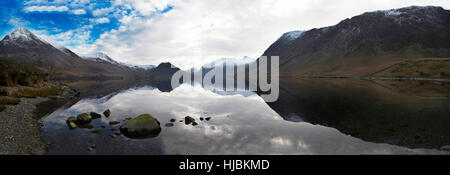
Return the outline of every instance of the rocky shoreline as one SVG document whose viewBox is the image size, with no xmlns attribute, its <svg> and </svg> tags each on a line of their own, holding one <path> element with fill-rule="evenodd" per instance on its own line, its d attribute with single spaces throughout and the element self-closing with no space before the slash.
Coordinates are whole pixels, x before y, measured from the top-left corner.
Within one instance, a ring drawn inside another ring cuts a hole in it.
<svg viewBox="0 0 450 175">
<path fill-rule="evenodd" d="M 67 88 L 66 92 L 62 92 L 60 96 L 39 97 L 27 98 L 22 97 L 17 105 L 8 105 L 5 110 L 0 112 L 0 144 L 0 155 L 41 155 L 46 153 L 47 148 L 50 144 L 45 142 L 45 136 L 41 130 L 42 124 L 40 123 L 40 119 L 53 110 L 59 108 L 74 98 L 72 91 Z"/>
</svg>

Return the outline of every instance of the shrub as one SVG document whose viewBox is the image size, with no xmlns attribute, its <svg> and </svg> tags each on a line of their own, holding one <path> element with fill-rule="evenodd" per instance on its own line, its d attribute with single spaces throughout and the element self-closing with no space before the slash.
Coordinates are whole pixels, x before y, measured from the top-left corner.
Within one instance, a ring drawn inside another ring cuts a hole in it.
<svg viewBox="0 0 450 175">
<path fill-rule="evenodd" d="M 20 98 L 8 97 L 0 97 L 0 105 L 16 105 L 20 103 L 21 102 Z"/>
<path fill-rule="evenodd" d="M 56 87 L 45 87 L 43 88 L 19 88 L 16 94 L 17 97 L 34 98 L 39 97 L 37 96 L 44 97 L 58 95 L 59 95 L 61 91 L 62 90 Z"/>
</svg>

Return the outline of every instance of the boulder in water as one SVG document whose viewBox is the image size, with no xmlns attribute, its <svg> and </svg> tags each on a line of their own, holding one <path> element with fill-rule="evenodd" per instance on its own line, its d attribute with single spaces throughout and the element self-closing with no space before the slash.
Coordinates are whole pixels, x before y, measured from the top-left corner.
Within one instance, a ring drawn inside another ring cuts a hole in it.
<svg viewBox="0 0 450 175">
<path fill-rule="evenodd" d="M 87 123 L 91 122 L 92 118 L 89 114 L 85 113 L 81 113 L 83 114 L 79 114 L 77 117 L 77 122 L 80 123 Z"/>
<path fill-rule="evenodd" d="M 149 138 L 156 137 L 161 131 L 160 122 L 150 114 L 144 114 L 125 122 L 120 128 L 121 133 L 127 137 L 132 138 Z"/>
</svg>

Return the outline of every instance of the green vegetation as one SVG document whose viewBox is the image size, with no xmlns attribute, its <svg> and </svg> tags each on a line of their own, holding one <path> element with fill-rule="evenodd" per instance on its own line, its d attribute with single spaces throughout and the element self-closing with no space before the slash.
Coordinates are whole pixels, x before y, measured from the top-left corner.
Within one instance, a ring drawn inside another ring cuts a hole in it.
<svg viewBox="0 0 450 175">
<path fill-rule="evenodd" d="M 39 69 L 26 65 L 15 62 L 16 61 L 5 60 L 1 59 L 3 60 L 0 60 L 0 86 L 13 86 L 17 85 L 26 86 L 35 86 L 39 85 L 48 80 L 48 76 L 49 74 Z"/>
</svg>

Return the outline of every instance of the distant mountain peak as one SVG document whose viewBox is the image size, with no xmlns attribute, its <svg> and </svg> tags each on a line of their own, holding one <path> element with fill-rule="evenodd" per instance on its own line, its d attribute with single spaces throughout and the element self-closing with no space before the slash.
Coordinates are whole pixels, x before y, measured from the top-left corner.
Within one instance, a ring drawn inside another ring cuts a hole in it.
<svg viewBox="0 0 450 175">
<path fill-rule="evenodd" d="M 3 38 L 2 43 L 3 44 L 12 44 L 19 45 L 24 44 L 43 45 L 41 44 L 51 45 L 46 41 L 37 36 L 27 29 L 25 28 L 18 28 L 8 35 Z"/>
<path fill-rule="evenodd" d="M 113 59 L 106 54 L 102 52 L 97 52 L 97 53 L 90 55 L 81 57 L 88 60 L 91 60 L 103 62 L 103 61 L 106 62 L 113 64 L 119 65 L 123 65 L 122 64 Z"/>
<path fill-rule="evenodd" d="M 28 30 L 24 28 L 19 28 L 15 30 L 10 34 L 8 35 L 11 40 L 19 39 L 30 40 L 36 37 L 33 33 Z"/>
<path fill-rule="evenodd" d="M 202 67 L 205 68 L 213 68 L 218 66 L 222 66 L 224 64 L 239 65 L 243 65 L 248 64 L 255 61 L 256 59 L 251 58 L 247 56 L 245 56 L 243 57 L 238 59 L 234 58 L 221 58 L 208 63 L 203 65 Z"/>
</svg>

